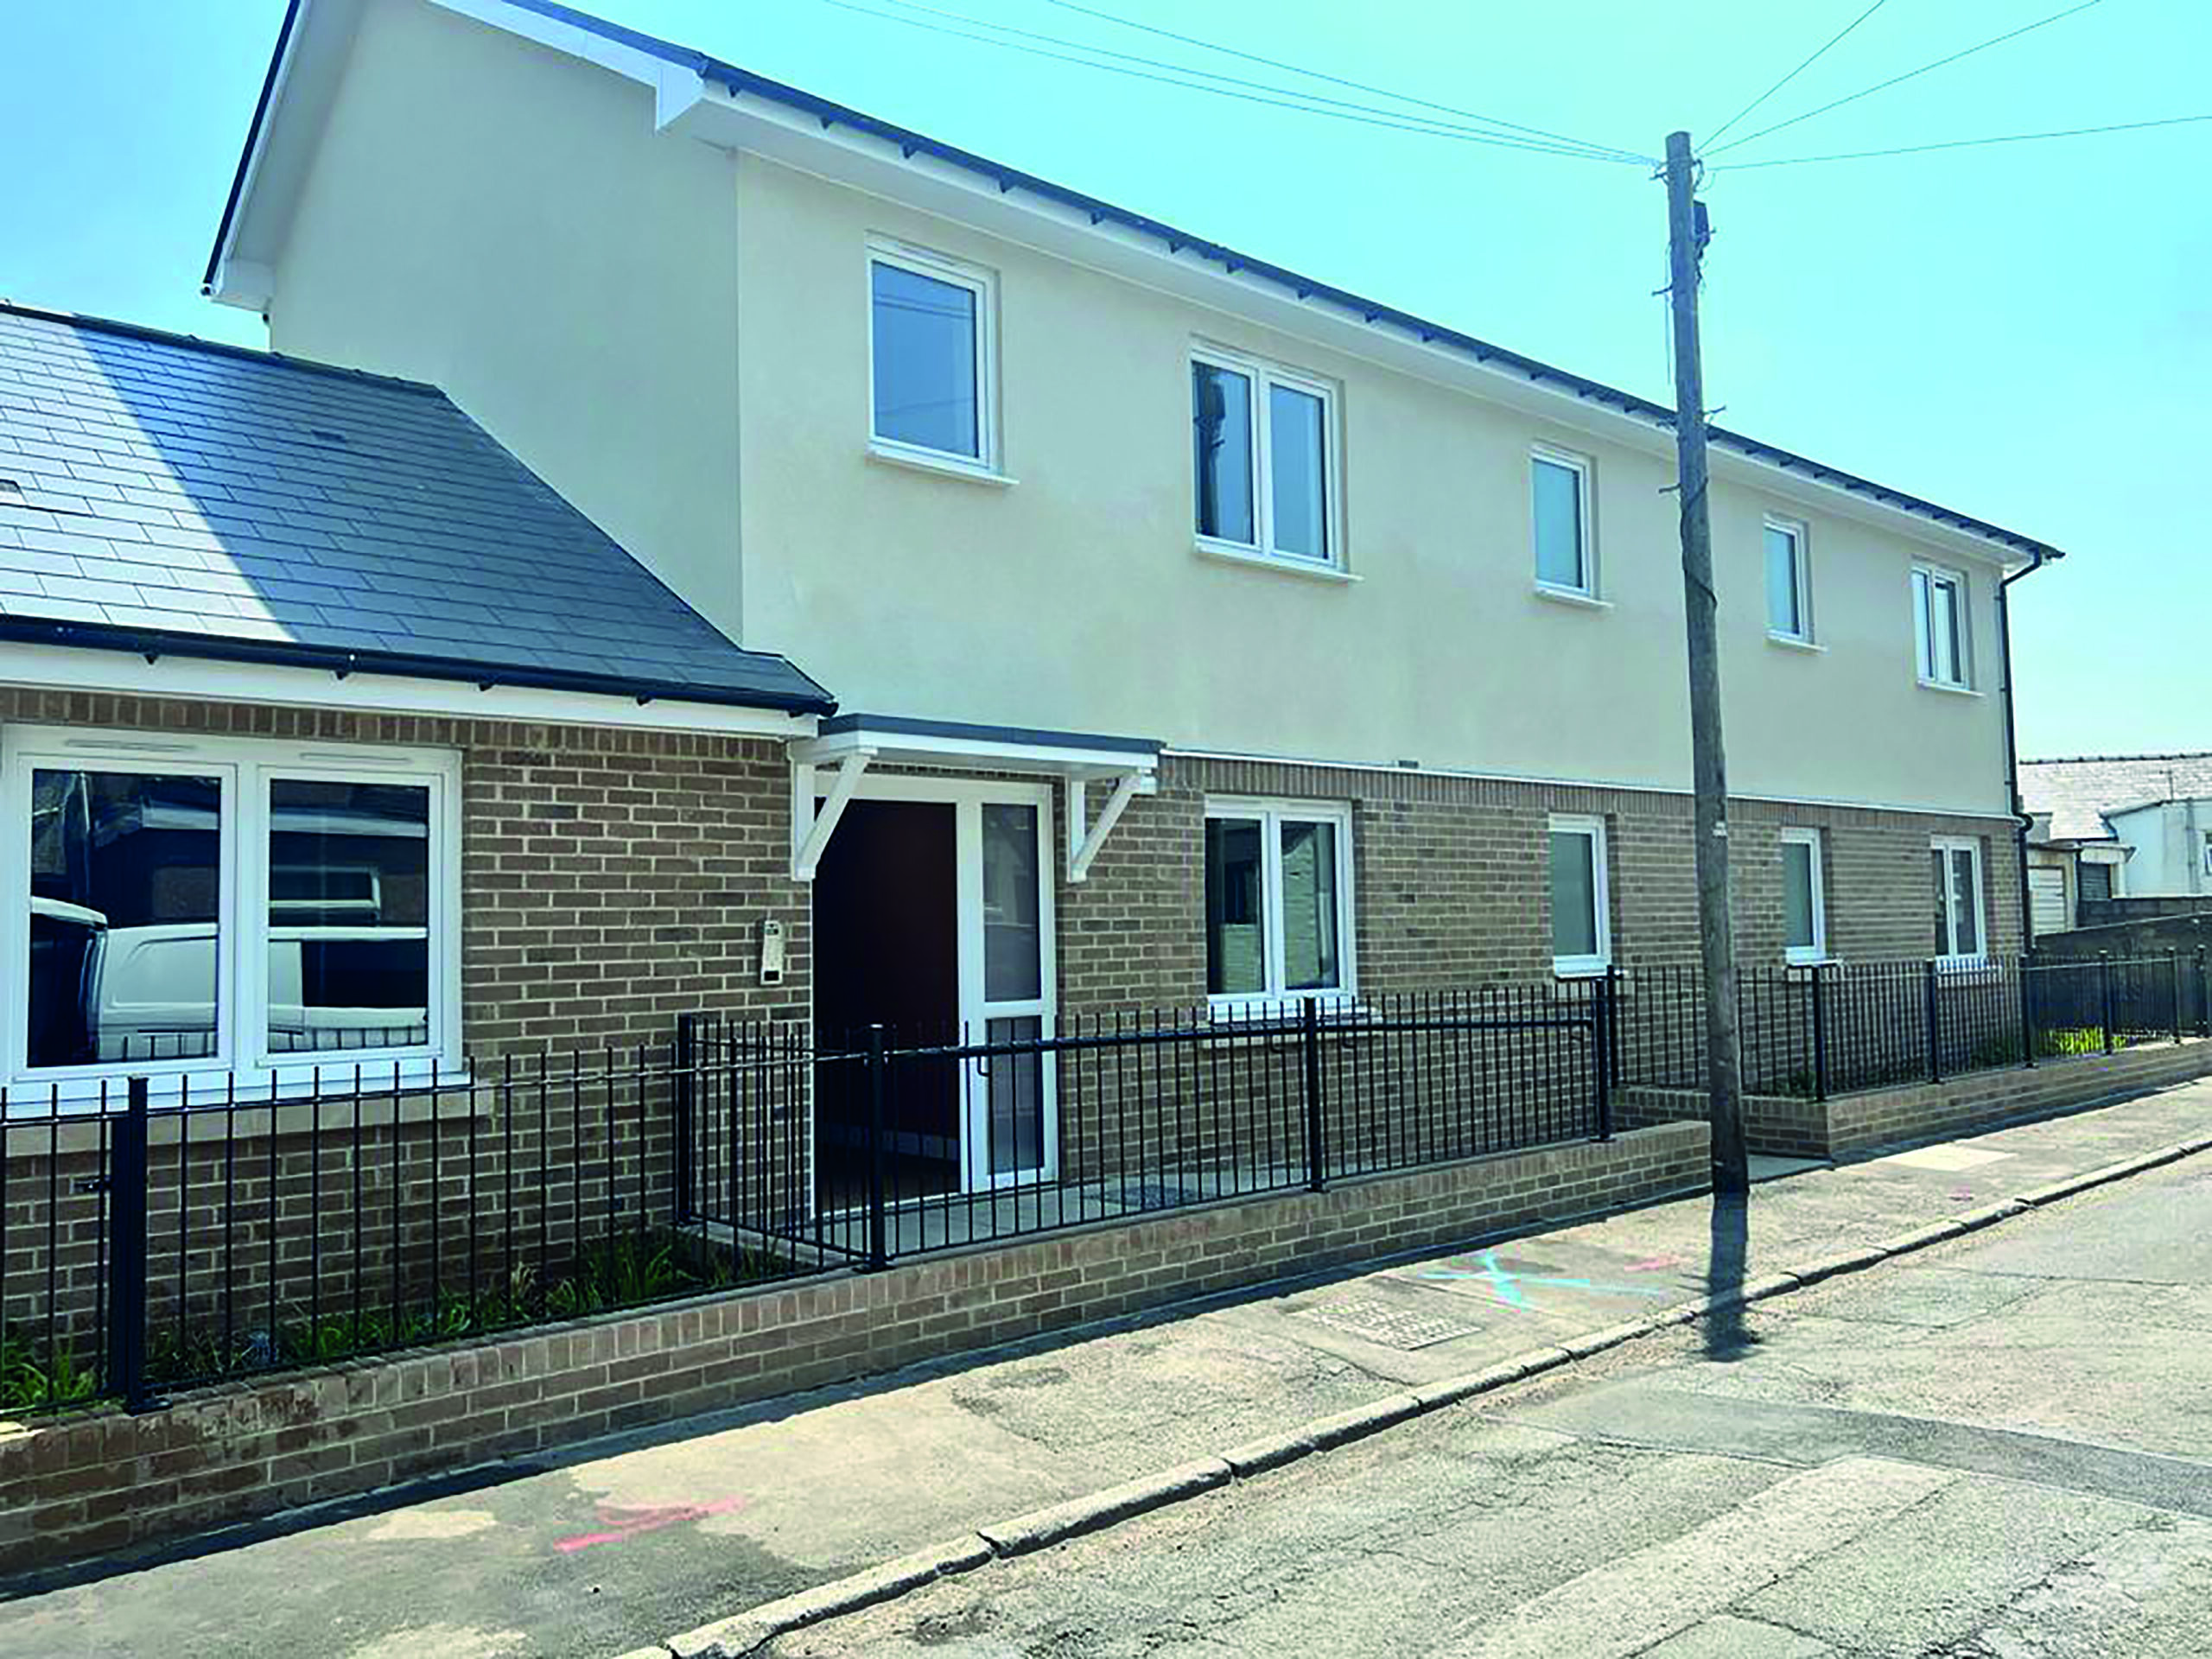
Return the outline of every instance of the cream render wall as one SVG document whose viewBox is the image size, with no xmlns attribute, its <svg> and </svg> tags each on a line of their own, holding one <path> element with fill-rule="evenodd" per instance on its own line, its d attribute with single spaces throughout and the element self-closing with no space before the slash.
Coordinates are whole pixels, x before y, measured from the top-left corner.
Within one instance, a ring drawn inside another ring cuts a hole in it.
<svg viewBox="0 0 2212 1659">
<path fill-rule="evenodd" d="M 638 84 L 414 0 L 371 0 L 277 276 L 270 328 L 278 348 L 434 380 L 704 613 L 748 645 L 788 653 L 851 709 L 1153 737 L 1183 747 L 1670 788 L 1688 782 L 1688 733 L 1670 454 L 1609 442 L 781 165 L 653 129 L 652 94 Z M 1742 793 L 1995 815 L 2005 810 L 1992 566 L 1939 555 L 1969 569 L 1977 697 L 1916 684 L 1907 569 L 1931 544 L 1752 489 L 1723 470 L 1713 496 L 1732 786 Z M 1193 551 L 1187 359 L 1194 341 L 1233 346 L 1338 383 L 1350 583 L 1227 564 Z M 899 469 L 868 458 L 867 240 L 878 233 L 969 259 L 997 274 L 1005 488 Z M 1602 610 L 1538 598 L 1530 582 L 1528 451 L 1538 439 L 1593 456 Z M 1767 510 L 1808 522 L 1818 652 L 1766 639 L 1760 524 Z"/>
<path fill-rule="evenodd" d="M 606 72 L 416 0 L 368 0 L 277 274 L 269 327 L 276 349 L 437 384 L 486 429 L 728 633 L 743 627 L 737 556 L 736 238 L 730 156 L 653 128 L 652 92 Z"/>
<path fill-rule="evenodd" d="M 853 709 L 1149 736 L 1180 747 L 1681 787 L 1688 777 L 1688 715 L 1671 458 L 1623 448 L 860 192 L 748 154 L 738 163 L 745 580 L 754 641 L 789 647 Z M 1908 541 L 1722 482 L 1713 501 L 1732 784 L 1740 792 L 1999 813 L 2005 808 L 1999 701 L 1922 689 L 1914 669 Z M 1226 563 L 1193 550 L 1188 352 L 1200 340 L 1276 359 L 1337 383 L 1341 416 L 1347 583 Z M 976 263 L 996 275 L 1004 466 L 1011 487 L 918 474 L 868 459 L 866 243 L 883 235 Z M 1537 440 L 1592 455 L 1602 610 L 1539 597 L 1532 584 L 1528 456 Z M 1810 520 L 1818 652 L 1770 644 L 1765 624 L 1762 526 L 1767 511 Z M 1993 567 L 1971 571 L 1978 685 L 1994 687 Z"/>
</svg>

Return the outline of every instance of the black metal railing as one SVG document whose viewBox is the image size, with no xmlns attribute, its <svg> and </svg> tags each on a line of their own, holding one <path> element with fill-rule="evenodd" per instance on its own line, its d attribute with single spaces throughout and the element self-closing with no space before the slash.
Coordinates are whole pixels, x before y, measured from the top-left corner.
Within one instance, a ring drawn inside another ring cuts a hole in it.
<svg viewBox="0 0 2212 1659">
<path fill-rule="evenodd" d="M 1205 1203 L 1325 1187 L 1334 1180 L 1610 1133 L 1610 985 L 1603 980 L 1382 997 L 1356 1006 L 1326 1002 L 1071 1015 L 1048 1033 L 1039 1021 L 995 1021 L 987 1032 L 894 1032 L 878 1026 L 811 1049 L 799 1034 L 691 1018 L 678 1043 L 700 1055 L 747 1057 L 721 1095 L 679 1097 L 684 1215 L 734 1236 L 861 1266 Z M 813 1135 L 804 1134 L 810 1080 Z"/>
<path fill-rule="evenodd" d="M 817 1268 L 830 1259 L 785 1243 L 772 1253 L 679 1224 L 676 1100 L 754 1087 L 759 1054 L 690 1054 L 668 1045 L 479 1061 L 464 1071 L 328 1065 L 281 1092 L 203 1073 L 113 1078 L 88 1101 L 59 1085 L 0 1093 L 0 1410 L 49 1408 L 111 1397 L 138 1406 L 160 1391 L 620 1308 Z"/>
<path fill-rule="evenodd" d="M 2002 956 L 1972 962 L 1921 960 L 1738 968 L 1738 1019 L 1744 1089 L 1747 1093 L 1810 1098 L 1919 1082 L 2212 1033 L 2212 973 L 2200 953 L 2068 960 Z M 1612 976 L 1614 1018 L 1621 1032 L 1615 1073 L 1624 1084 L 1691 1090 L 1705 1086 L 1702 978 L 1695 963 L 1620 969 Z"/>
</svg>

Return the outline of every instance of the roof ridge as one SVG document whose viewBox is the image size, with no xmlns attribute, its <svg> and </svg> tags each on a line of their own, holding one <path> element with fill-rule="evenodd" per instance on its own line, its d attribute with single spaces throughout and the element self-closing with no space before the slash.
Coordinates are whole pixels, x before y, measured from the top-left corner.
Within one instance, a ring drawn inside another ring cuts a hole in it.
<svg viewBox="0 0 2212 1659">
<path fill-rule="evenodd" d="M 0 296 L 0 315 L 15 315 L 258 364 L 391 388 L 449 402 L 444 391 L 434 384 L 290 355 L 272 350 L 213 340 L 123 320 L 59 310 Z"/>
<path fill-rule="evenodd" d="M 2212 750 L 2147 752 L 2124 753 L 2099 753 L 2022 759 L 2022 766 L 2039 766 L 2195 760 L 2212 760 Z"/>
</svg>

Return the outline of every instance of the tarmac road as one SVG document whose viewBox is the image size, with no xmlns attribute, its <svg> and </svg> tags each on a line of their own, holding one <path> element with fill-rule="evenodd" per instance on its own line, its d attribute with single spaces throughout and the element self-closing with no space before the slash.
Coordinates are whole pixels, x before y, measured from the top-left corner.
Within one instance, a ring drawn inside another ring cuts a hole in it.
<svg viewBox="0 0 2212 1659">
<path fill-rule="evenodd" d="M 1465 1659 L 1822 1659 L 1826 1655 L 1930 1659 L 2198 1659 L 2212 1651 L 2212 1165 L 2183 1163 L 1755 1309 L 1738 1341 L 1713 1351 L 1694 1326 L 1069 1544 L 939 1582 L 899 1601 L 779 1638 L 777 1659 L 1105 1659 L 1167 1654 Z"/>
</svg>

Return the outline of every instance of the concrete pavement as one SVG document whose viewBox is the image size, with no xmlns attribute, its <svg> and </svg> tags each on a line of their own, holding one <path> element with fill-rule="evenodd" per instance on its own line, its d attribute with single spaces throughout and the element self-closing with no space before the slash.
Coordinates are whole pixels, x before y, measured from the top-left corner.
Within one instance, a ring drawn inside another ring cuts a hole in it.
<svg viewBox="0 0 2212 1659">
<path fill-rule="evenodd" d="M 2202 1131 L 2212 1122 L 2212 1084 L 2198 1084 L 2084 1114 L 1838 1169 L 1817 1168 L 1760 1187 L 1745 1236 L 1713 1227 L 1713 1205 L 1695 1200 L 1085 1333 L 956 1366 L 939 1366 L 582 1450 L 565 1460 L 489 1471 L 466 1490 L 400 1495 L 275 1534 L 234 1537 L 196 1555 L 22 1595 L 0 1607 L 0 1659 L 16 1654 L 431 1654 L 601 1656 L 630 1649 L 972 1529 L 1403 1389 L 1620 1322 L 1729 1280 L 1877 1239 Z M 1707 1491 L 1713 1515 L 1753 1488 L 1734 1462 L 1685 1452 L 1684 1490 Z M 1963 1305 L 2000 1320 L 2009 1308 L 1977 1303 L 1996 1293 L 1935 1281 L 1898 1304 L 1933 1320 Z M 1497 1466 L 1587 1442 L 1563 1429 L 1517 1427 Z M 1943 1328 L 1892 1319 L 1878 1325 L 1883 1347 L 1911 1345 L 1910 1332 Z"/>
<path fill-rule="evenodd" d="M 1751 1309 L 1740 1348 L 1718 1359 L 1696 1328 L 1676 1331 L 1034 1556 L 994 1563 L 891 1603 L 778 1637 L 770 1659 L 1121 1659 L 1121 1656 L 1325 1654 L 1347 1659 L 2197 1659 L 2212 1645 L 2212 1165 L 2196 1160 Z"/>
</svg>

